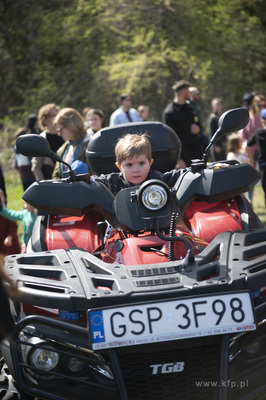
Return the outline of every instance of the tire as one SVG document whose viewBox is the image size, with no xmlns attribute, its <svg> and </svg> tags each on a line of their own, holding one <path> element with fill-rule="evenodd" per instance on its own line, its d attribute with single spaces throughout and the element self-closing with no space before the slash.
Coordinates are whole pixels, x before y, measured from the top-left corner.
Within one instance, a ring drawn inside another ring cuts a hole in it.
<svg viewBox="0 0 266 400">
<path fill-rule="evenodd" d="M 16 384 L 12 376 L 9 371 L 7 364 L 5 362 L 4 358 L 1 358 L 0 363 L 0 400 L 33 400 L 35 399 L 31 396 L 22 391 Z"/>
</svg>

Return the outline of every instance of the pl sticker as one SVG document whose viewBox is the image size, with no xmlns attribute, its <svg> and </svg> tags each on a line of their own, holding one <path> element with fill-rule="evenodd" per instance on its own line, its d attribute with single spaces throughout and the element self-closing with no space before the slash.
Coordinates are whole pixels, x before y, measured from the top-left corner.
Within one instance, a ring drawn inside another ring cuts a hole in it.
<svg viewBox="0 0 266 400">
<path fill-rule="evenodd" d="M 98 343 L 105 342 L 104 325 L 103 320 L 102 311 L 95 311 L 90 313 L 90 322 L 91 334 L 91 338 L 93 343 Z"/>
</svg>

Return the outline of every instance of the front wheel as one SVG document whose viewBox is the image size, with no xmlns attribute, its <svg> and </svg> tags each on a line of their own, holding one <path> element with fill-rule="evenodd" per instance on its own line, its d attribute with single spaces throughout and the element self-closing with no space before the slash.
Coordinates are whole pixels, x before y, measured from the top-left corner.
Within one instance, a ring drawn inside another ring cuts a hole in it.
<svg viewBox="0 0 266 400">
<path fill-rule="evenodd" d="M 9 371 L 7 364 L 5 362 L 4 358 L 1 358 L 0 363 L 0 399 L 3 400 L 34 400 L 34 397 L 31 396 L 21 390 L 16 384 L 12 376 Z"/>
</svg>

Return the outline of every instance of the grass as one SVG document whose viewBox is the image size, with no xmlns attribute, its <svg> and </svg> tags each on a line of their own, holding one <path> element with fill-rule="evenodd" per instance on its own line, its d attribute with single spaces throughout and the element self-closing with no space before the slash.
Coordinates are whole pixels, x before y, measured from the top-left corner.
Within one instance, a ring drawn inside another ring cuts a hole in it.
<svg viewBox="0 0 266 400">
<path fill-rule="evenodd" d="M 256 185 L 254 189 L 253 204 L 253 208 L 255 212 L 259 217 L 265 228 L 266 226 L 266 209 L 264 197 L 264 192 L 261 185 Z"/>
<path fill-rule="evenodd" d="M 23 190 L 17 171 L 14 169 L 5 172 L 5 177 L 6 185 L 8 200 L 8 208 L 16 210 L 23 210 L 23 202 L 22 198 Z M 264 200 L 264 193 L 261 185 L 256 185 L 254 189 L 253 203 L 253 207 L 255 212 L 259 217 L 265 228 L 266 226 L 266 208 Z M 22 221 L 18 221 L 18 232 L 20 239 L 22 234 Z"/>
</svg>

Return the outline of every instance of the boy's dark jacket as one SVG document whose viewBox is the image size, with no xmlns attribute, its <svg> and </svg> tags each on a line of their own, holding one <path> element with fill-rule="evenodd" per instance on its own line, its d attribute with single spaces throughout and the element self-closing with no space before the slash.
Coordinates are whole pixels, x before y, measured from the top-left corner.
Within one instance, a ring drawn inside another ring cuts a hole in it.
<svg viewBox="0 0 266 400">
<path fill-rule="evenodd" d="M 105 175 L 100 175 L 100 177 L 95 177 L 94 180 L 101 182 L 107 186 L 111 192 L 115 195 L 122 189 L 130 187 L 134 187 L 135 185 L 129 182 L 124 178 L 123 173 L 113 173 Z M 162 173 L 156 170 L 150 170 L 147 177 L 145 181 L 152 179 L 157 179 L 166 183 L 170 188 L 174 186 L 181 173 L 184 170 L 172 170 L 168 172 Z"/>
</svg>

